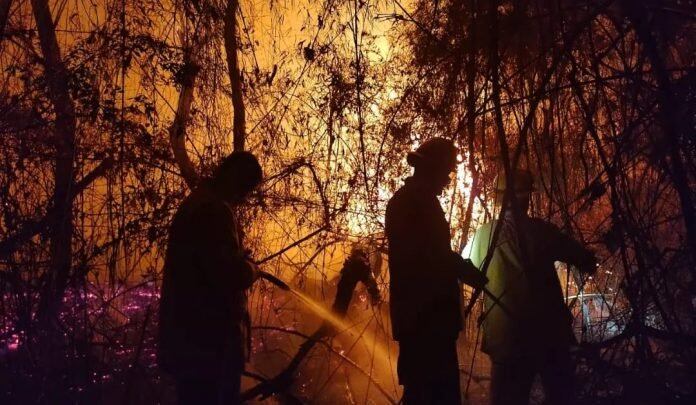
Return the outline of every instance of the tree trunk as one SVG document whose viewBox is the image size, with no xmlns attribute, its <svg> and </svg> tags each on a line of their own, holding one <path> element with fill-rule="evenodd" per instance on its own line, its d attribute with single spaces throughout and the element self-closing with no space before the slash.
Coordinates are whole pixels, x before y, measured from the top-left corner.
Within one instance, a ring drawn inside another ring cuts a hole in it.
<svg viewBox="0 0 696 405">
<path fill-rule="evenodd" d="M 242 76 L 239 68 L 237 31 L 236 13 L 239 6 L 238 0 L 228 0 L 224 17 L 224 40 L 228 70 L 230 80 L 233 111 L 233 145 L 235 151 L 243 151 L 245 148 L 245 138 L 246 134 L 245 123 L 245 111 L 242 87 Z"/>
<path fill-rule="evenodd" d="M 467 90 L 466 101 L 467 129 L 468 169 L 472 178 L 472 184 L 464 215 L 463 228 L 464 233 L 459 247 L 458 252 L 462 251 L 466 245 L 472 219 L 473 207 L 479 191 L 479 175 L 475 165 L 475 157 L 476 113 L 476 62 L 477 48 L 470 44 L 466 64 Z M 470 19 L 467 31 L 467 39 L 471 44 L 475 43 L 476 5 L 475 1 L 469 1 L 470 13 Z"/>
<path fill-rule="evenodd" d="M 0 0 L 0 44 L 4 38 L 5 29 L 9 18 L 10 9 L 11 9 L 12 0 Z"/>
<path fill-rule="evenodd" d="M 193 101 L 194 87 L 199 69 L 195 56 L 198 50 L 198 45 L 195 39 L 192 47 L 185 52 L 184 59 L 184 74 L 174 119 L 169 129 L 170 144 L 173 152 L 174 158 L 187 185 L 192 189 L 197 185 L 199 178 L 195 167 L 190 159 L 186 150 L 186 133 L 187 123 L 190 117 L 191 105 Z"/>
<path fill-rule="evenodd" d="M 54 222 L 59 213 L 55 206 L 51 206 L 47 211 L 45 215 L 39 219 L 27 221 L 23 224 L 22 228 L 10 235 L 6 235 L 5 239 L 0 242 L 0 258 L 4 258 L 10 255 L 23 244 L 27 242 L 37 235 L 45 231 L 47 227 Z M 113 167 L 113 160 L 107 158 L 91 171 L 79 180 L 75 182 L 71 189 L 71 193 L 70 198 L 73 200 L 98 178 L 103 176 Z"/>
<path fill-rule="evenodd" d="M 45 287 L 39 307 L 39 317 L 48 320 L 55 318 L 60 310 L 63 294 L 66 287 L 71 267 L 73 224 L 73 208 L 72 189 L 74 185 L 74 164 L 76 120 L 73 101 L 70 97 L 68 83 L 68 73 L 61 57 L 53 20 L 47 0 L 32 0 L 31 2 L 39 36 L 40 45 L 44 59 L 46 81 L 48 85 L 48 96 L 54 108 L 55 115 L 54 142 L 56 153 L 54 172 L 54 188 L 52 204 L 56 213 L 49 226 L 50 250 L 49 267 Z"/>
</svg>

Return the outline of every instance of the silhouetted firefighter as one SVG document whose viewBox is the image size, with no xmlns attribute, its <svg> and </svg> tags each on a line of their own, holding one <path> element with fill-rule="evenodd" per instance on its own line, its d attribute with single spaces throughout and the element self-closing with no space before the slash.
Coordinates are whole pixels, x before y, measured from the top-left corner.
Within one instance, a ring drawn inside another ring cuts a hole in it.
<svg viewBox="0 0 696 405">
<path fill-rule="evenodd" d="M 240 380 L 247 354 L 249 326 L 246 291 L 256 278 L 256 267 L 248 260 L 242 241 L 242 236 L 234 212 L 234 207 L 242 203 L 261 181 L 263 172 L 256 158 L 248 152 L 235 152 L 223 160 L 211 179 L 205 180 L 182 202 L 171 225 L 166 257 L 160 306 L 159 365 L 175 378 L 179 404 L 226 404 L 239 402 Z"/>
<path fill-rule="evenodd" d="M 399 342 L 398 377 L 404 388 L 403 403 L 408 404 L 459 404 L 461 400 L 459 371 L 456 344 L 462 323 L 460 302 L 461 292 L 459 281 L 479 287 L 485 282 L 485 277 L 459 255 L 451 250 L 450 228 L 437 197 L 450 182 L 450 176 L 457 166 L 457 151 L 452 142 L 438 137 L 425 142 L 414 152 L 408 153 L 408 162 L 416 171 L 395 194 L 388 203 L 386 214 L 386 233 L 389 245 L 390 295 L 390 307 L 394 339 Z"/>
<path fill-rule="evenodd" d="M 512 175 L 513 185 L 501 216 L 502 222 L 496 239 L 494 235 L 497 221 L 486 224 L 477 230 L 469 248 L 472 261 L 478 268 L 484 264 L 492 240 L 497 239 L 486 273 L 489 279 L 487 288 L 503 302 L 504 310 L 487 296 L 484 302 L 483 340 L 482 349 L 492 360 L 491 400 L 494 405 L 506 404 L 527 404 L 534 376 L 540 373 L 545 390 L 547 404 L 567 404 L 572 402 L 574 367 L 570 357 L 570 346 L 575 343 L 571 315 L 566 305 L 554 264 L 559 261 L 575 265 L 584 273 L 592 273 L 596 267 L 596 261 L 592 253 L 548 222 L 527 216 L 533 185 L 532 175 L 527 170 L 516 170 Z M 506 179 L 501 174 L 496 181 L 496 200 L 500 206 L 507 187 Z"/>
</svg>

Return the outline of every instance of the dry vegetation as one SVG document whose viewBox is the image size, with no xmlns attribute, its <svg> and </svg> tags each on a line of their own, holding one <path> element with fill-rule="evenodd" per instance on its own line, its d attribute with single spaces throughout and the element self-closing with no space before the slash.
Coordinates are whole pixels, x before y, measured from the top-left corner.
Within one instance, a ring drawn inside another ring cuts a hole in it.
<svg viewBox="0 0 696 405">
<path fill-rule="evenodd" d="M 132 0 L 0 0 L 0 382 L 0 399 L 43 403 L 79 402 L 150 403 L 173 400 L 169 380 L 158 371 L 154 357 L 158 285 L 169 219 L 188 190 L 232 149 L 247 149 L 259 155 L 267 175 L 261 199 L 244 210 L 248 244 L 265 268 L 328 305 L 333 299 L 337 271 L 353 243 L 369 246 L 382 295 L 388 300 L 382 231 L 385 202 L 407 174 L 404 152 L 431 136 L 451 137 L 462 147 L 463 165 L 441 201 L 452 223 L 453 247 L 462 250 L 475 227 L 495 215 L 490 188 L 497 171 L 526 166 L 536 174 L 539 191 L 533 202 L 534 214 L 550 220 L 594 249 L 602 260 L 599 273 L 588 281 L 560 270 L 577 319 L 580 395 L 586 403 L 693 403 L 696 393 L 696 186 L 696 34 L 696 5 L 687 0 L 540 0 L 357 1 L 244 2 L 215 0 L 152 1 Z M 353 328 L 313 348 L 292 380 L 272 401 L 386 403 L 399 399 L 387 310 L 367 304 L 364 288 L 358 286 L 348 318 Z M 260 281 L 251 295 L 255 350 L 244 387 L 269 378 L 284 368 L 320 322 L 288 295 Z M 478 339 L 476 316 L 471 316 L 461 343 L 462 376 L 474 402 L 483 401 L 487 370 L 480 354 L 473 357 Z"/>
</svg>

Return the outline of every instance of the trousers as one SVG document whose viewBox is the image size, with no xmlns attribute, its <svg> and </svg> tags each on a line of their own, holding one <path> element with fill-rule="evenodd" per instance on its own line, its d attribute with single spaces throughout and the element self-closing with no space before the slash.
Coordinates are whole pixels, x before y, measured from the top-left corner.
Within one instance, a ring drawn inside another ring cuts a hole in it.
<svg viewBox="0 0 696 405">
<path fill-rule="evenodd" d="M 456 343 L 456 339 L 434 339 L 418 338 L 399 341 L 399 355 L 397 369 L 400 384 L 404 387 L 402 402 L 406 405 L 427 405 L 431 404 L 446 405 L 461 405 L 460 377 Z"/>
<path fill-rule="evenodd" d="M 574 399 L 574 366 L 568 348 L 554 348 L 530 355 L 525 355 L 503 362 L 493 362 L 491 379 L 491 405 L 529 405 L 529 398 L 534 378 L 539 373 L 544 391 L 546 404 L 555 405 L 563 405 L 572 404 Z"/>
<path fill-rule="evenodd" d="M 241 378 L 244 368 L 244 361 L 238 357 L 231 359 L 222 359 L 217 362 L 211 362 L 203 369 L 199 363 L 198 372 L 188 372 L 182 370 L 174 375 L 178 401 L 178 405 L 236 405 L 241 403 L 240 395 L 241 383 Z"/>
</svg>

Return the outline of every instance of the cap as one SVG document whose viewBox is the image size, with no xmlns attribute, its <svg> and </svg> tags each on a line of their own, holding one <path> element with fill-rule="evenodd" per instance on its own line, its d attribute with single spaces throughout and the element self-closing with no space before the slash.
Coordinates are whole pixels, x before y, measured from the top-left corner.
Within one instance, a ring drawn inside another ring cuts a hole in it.
<svg viewBox="0 0 696 405">
<path fill-rule="evenodd" d="M 219 178 L 223 177 L 226 179 L 232 178 L 233 182 L 245 189 L 252 189 L 262 182 L 263 176 L 262 169 L 257 159 L 252 153 L 245 151 L 234 151 L 222 161 L 214 173 L 214 177 Z"/>
</svg>

